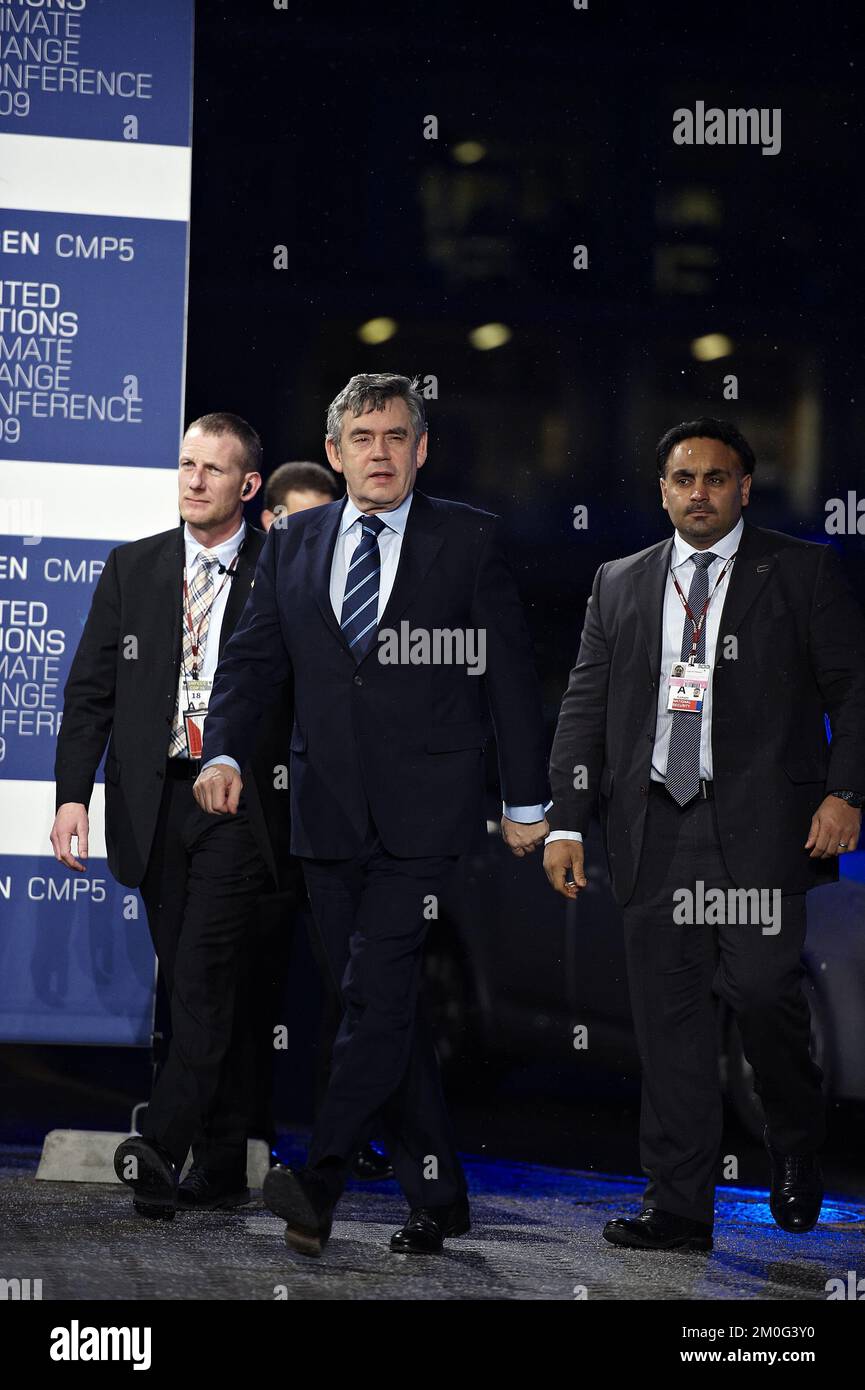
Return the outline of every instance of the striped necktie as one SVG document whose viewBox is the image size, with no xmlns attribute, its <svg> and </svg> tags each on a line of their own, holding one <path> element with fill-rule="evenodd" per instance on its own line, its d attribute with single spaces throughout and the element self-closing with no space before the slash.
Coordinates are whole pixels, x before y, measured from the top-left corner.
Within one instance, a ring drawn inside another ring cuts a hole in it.
<svg viewBox="0 0 865 1390">
<path fill-rule="evenodd" d="M 348 569 L 340 622 L 341 629 L 357 663 L 361 662 L 375 643 L 377 626 L 380 572 L 380 555 L 378 537 L 385 524 L 377 515 L 362 517 L 362 534 Z"/>
<path fill-rule="evenodd" d="M 197 634 L 198 652 L 198 674 L 201 674 L 213 599 L 215 565 L 219 564 L 219 558 L 213 551 L 201 550 L 198 555 L 195 569 L 189 589 L 189 620 L 183 615 L 183 653 L 182 668 L 187 677 L 191 679 L 194 664 L 193 645 L 193 633 Z M 175 707 L 168 757 L 172 757 L 187 753 L 187 743 L 180 696 Z"/>
<path fill-rule="evenodd" d="M 702 712 L 674 711 L 672 722 L 665 784 L 669 793 L 680 806 L 684 806 L 696 796 L 700 788 L 700 752 Z M 709 594 L 708 566 L 718 557 L 713 552 L 695 552 L 691 558 L 695 568 L 688 595 L 688 606 L 698 620 Z M 694 628 L 687 611 L 684 616 L 681 657 L 684 662 L 690 657 L 693 642 Z M 695 661 L 705 662 L 706 618 L 701 625 Z"/>
</svg>

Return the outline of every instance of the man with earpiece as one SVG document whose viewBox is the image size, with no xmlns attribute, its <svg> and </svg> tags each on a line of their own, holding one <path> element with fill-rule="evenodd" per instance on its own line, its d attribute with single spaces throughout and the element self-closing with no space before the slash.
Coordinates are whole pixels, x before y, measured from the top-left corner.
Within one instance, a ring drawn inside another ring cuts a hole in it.
<svg viewBox="0 0 865 1390">
<path fill-rule="evenodd" d="M 105 757 L 105 828 L 109 867 L 118 881 L 141 891 L 170 1019 L 170 1043 L 154 1085 L 141 1135 L 129 1136 L 115 1153 L 115 1172 L 133 1188 L 135 1208 L 144 1215 L 171 1218 L 179 1208 L 206 1209 L 235 1207 L 248 1201 L 246 1162 L 253 1057 L 244 981 L 260 895 L 277 891 L 290 871 L 288 793 L 273 775 L 281 756 L 275 736 L 279 721 L 263 725 L 250 759 L 240 814 L 228 820 L 205 815 L 194 802 L 193 785 L 200 770 L 204 722 L 219 655 L 245 606 L 265 536 L 244 521 L 243 507 L 261 488 L 261 443 L 255 430 L 237 415 L 214 412 L 191 423 L 182 441 L 178 474 L 181 527 L 115 548 L 107 559 L 67 681 L 56 759 L 57 811 L 50 839 L 57 859 L 78 873 L 86 871 L 89 803 L 103 752 Z M 290 718 L 290 689 L 286 684 L 277 701 L 283 724 Z M 182 1184 L 178 1178 L 191 1145 L 194 1163 Z"/>
</svg>

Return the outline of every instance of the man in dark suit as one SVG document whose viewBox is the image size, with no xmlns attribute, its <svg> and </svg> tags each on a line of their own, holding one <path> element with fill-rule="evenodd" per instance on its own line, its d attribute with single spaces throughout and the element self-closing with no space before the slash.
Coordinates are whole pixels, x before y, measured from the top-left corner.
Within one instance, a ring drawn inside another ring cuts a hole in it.
<svg viewBox="0 0 865 1390">
<path fill-rule="evenodd" d="M 255 1024 L 257 1109 L 264 1115 L 270 1115 L 271 1067 L 266 1060 L 272 1057 L 273 1029 L 284 984 L 293 932 L 286 929 L 288 922 L 307 915 L 306 896 L 299 861 L 292 858 L 291 865 L 296 866 L 290 887 L 263 900 L 259 917 L 261 947 L 254 956 L 265 978 L 258 982 L 257 996 L 264 1005 Z M 293 461 L 280 464 L 266 479 L 261 519 L 264 530 L 299 511 L 327 504 L 341 495 L 335 472 L 315 462 Z M 328 970 L 321 970 L 325 987 L 316 1052 L 315 1081 L 315 1105 L 320 1105 L 329 1079 L 331 1053 L 342 1012 L 341 996 L 333 987 Z M 352 1177 L 373 1183 L 394 1177 L 389 1159 L 371 1141 L 361 1147 L 353 1162 Z M 314 955 L 320 956 L 317 937 L 312 930 L 310 939 Z"/>
<path fill-rule="evenodd" d="M 114 1161 L 119 1176 L 133 1187 L 137 1210 L 172 1218 L 176 1207 L 231 1207 L 247 1201 L 246 1150 L 251 1059 L 244 996 L 246 947 L 260 893 L 272 891 L 289 865 L 287 796 L 273 772 L 279 757 L 269 730 L 249 750 L 252 762 L 243 803 L 234 819 L 217 823 L 198 809 L 191 790 L 200 769 L 201 731 L 218 656 L 247 601 L 264 535 L 244 522 L 243 506 L 260 488 L 261 444 L 255 431 L 240 417 L 218 412 L 195 421 L 184 435 L 179 462 L 179 507 L 184 526 L 113 549 L 108 558 L 65 686 L 63 719 L 56 752 L 57 814 L 50 837 L 57 859 L 82 872 L 87 858 L 88 807 L 98 766 L 105 750 L 105 820 L 109 867 L 120 883 L 140 889 L 170 1008 L 172 1042 L 149 1103 L 142 1134 L 121 1144 Z M 287 686 L 277 694 L 284 724 L 292 709 Z M 178 1191 L 178 1175 L 192 1143 L 194 1164 Z"/>
<path fill-rule="evenodd" d="M 603 1232 L 610 1243 L 646 1248 L 711 1249 L 714 1186 L 723 1129 L 712 989 L 734 1010 L 766 1115 L 773 1218 L 787 1231 L 805 1233 L 818 1220 L 823 1190 L 818 1156 L 825 1125 L 820 1071 L 809 1057 L 810 1013 L 800 985 L 806 890 L 837 878 L 837 856 L 857 848 L 865 783 L 865 621 L 830 549 L 744 524 L 755 461 L 748 442 L 726 422 L 704 419 L 678 425 L 664 436 L 656 450 L 662 503 L 676 529 L 673 538 L 598 569 L 577 657 L 562 705 L 550 763 L 554 803 L 544 865 L 553 888 L 573 899 L 586 884 L 581 837 L 595 808 L 599 809 L 614 892 L 623 909 L 629 984 L 642 1069 L 641 1161 L 649 1180 L 639 1217 L 611 1220 Z"/>
<path fill-rule="evenodd" d="M 196 793 L 202 807 L 217 813 L 234 812 L 243 781 L 238 771 L 272 691 L 293 668 L 296 706 L 291 743 L 292 850 L 300 856 L 326 962 L 345 1003 L 328 1088 L 317 1115 L 307 1166 L 296 1172 L 276 1166 L 265 1180 L 264 1201 L 286 1221 L 286 1240 L 293 1248 L 312 1255 L 324 1246 L 354 1151 L 376 1122 L 410 1207 L 408 1223 L 390 1241 L 394 1251 L 439 1251 L 444 1238 L 469 1230 L 467 1191 L 444 1106 L 432 1040 L 418 1007 L 422 947 L 444 881 L 483 826 L 482 758 L 485 708 L 489 703 L 497 736 L 506 841 L 519 857 L 539 845 L 546 833 L 547 784 L 540 696 L 523 612 L 502 548 L 498 518 L 466 506 L 427 497 L 415 489 L 416 473 L 426 460 L 427 436 L 423 399 L 406 377 L 378 374 L 353 377 L 329 408 L 326 448 L 331 465 L 346 477 L 347 499 L 292 516 L 269 532 L 249 604 L 220 665 Z"/>
</svg>

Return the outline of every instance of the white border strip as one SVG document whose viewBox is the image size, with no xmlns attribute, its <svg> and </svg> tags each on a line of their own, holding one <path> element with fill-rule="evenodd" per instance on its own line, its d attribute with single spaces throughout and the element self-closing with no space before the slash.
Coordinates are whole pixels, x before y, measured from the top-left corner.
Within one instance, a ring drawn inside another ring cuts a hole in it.
<svg viewBox="0 0 865 1390">
<path fill-rule="evenodd" d="M 0 856 L 54 856 L 49 837 L 55 814 L 55 784 L 51 781 L 0 780 L 0 822 L 4 827 Z M 89 812 L 89 860 L 106 858 L 104 823 L 104 783 L 94 785 Z M 57 870 L 62 873 L 73 872 L 55 860 Z"/>
<path fill-rule="evenodd" d="M 152 468 L 104 465 L 4 460 L 0 462 L 0 535 L 46 538 L 122 541 L 139 539 L 179 525 L 177 468 Z"/>
<path fill-rule="evenodd" d="M 28 211 L 109 216 L 187 222 L 190 215 L 191 147 L 116 141 L 87 140 L 0 133 L 0 207 Z"/>
</svg>

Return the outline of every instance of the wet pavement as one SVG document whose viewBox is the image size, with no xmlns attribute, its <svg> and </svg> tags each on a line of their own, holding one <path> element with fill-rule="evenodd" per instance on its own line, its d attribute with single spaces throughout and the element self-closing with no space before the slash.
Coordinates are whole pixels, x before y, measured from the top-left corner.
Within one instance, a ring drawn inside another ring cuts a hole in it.
<svg viewBox="0 0 865 1390">
<path fill-rule="evenodd" d="M 255 1192 L 251 1205 L 235 1213 L 180 1214 L 172 1223 L 155 1223 L 133 1216 L 128 1192 L 117 1185 L 35 1182 L 38 1150 L 0 1150 L 0 1279 L 41 1280 L 42 1300 L 210 1299 L 219 1300 L 575 1300 L 827 1300 L 827 1282 L 865 1269 L 865 1203 L 827 1199 L 819 1229 L 805 1237 L 787 1236 L 773 1224 L 764 1191 L 719 1188 L 714 1252 L 657 1254 L 615 1249 L 600 1238 L 605 1219 L 639 1205 L 640 1179 L 573 1172 L 533 1165 L 466 1158 L 474 1227 L 468 1236 L 447 1242 L 443 1256 L 397 1256 L 388 1249 L 389 1234 L 400 1225 L 406 1210 L 395 1184 L 354 1184 L 340 1204 L 329 1245 L 319 1260 L 295 1256 L 282 1242 L 283 1223 L 269 1214 Z M 288 1161 L 303 1152 L 299 1135 L 282 1149 Z"/>
</svg>

